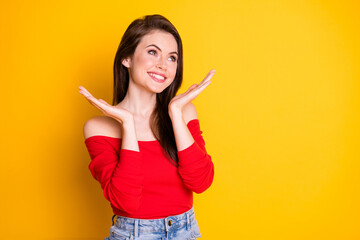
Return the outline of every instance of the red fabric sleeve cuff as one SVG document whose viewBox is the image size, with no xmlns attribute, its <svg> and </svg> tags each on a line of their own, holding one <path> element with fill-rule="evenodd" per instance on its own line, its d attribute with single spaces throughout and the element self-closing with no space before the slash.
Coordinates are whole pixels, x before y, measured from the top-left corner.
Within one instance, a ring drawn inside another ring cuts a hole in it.
<svg viewBox="0 0 360 240">
<path fill-rule="evenodd" d="M 177 152 L 178 154 L 179 162 L 180 166 L 182 163 L 185 164 L 188 162 L 192 162 L 195 159 L 200 159 L 206 155 L 206 153 L 200 148 L 198 144 L 194 141 L 194 143 L 188 147 L 182 150 Z"/>
<path fill-rule="evenodd" d="M 142 161 L 141 154 L 140 152 L 126 149 L 121 149 L 120 152 L 120 162 L 117 167 L 116 172 L 120 171 L 129 175 L 133 174 L 138 175 L 142 172 Z"/>
</svg>

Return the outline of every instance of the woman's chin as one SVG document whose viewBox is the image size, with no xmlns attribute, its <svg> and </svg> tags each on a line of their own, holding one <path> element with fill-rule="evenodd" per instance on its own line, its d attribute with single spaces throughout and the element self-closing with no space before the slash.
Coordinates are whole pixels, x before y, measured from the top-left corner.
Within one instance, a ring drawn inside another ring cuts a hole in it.
<svg viewBox="0 0 360 240">
<path fill-rule="evenodd" d="M 158 93 L 157 94 L 161 93 L 166 89 L 161 89 L 163 90 L 154 91 L 154 93 Z"/>
<path fill-rule="evenodd" d="M 163 85 L 165 86 L 161 86 L 153 87 L 151 90 L 155 93 L 161 93 L 162 92 L 170 86 L 171 85 Z"/>
</svg>

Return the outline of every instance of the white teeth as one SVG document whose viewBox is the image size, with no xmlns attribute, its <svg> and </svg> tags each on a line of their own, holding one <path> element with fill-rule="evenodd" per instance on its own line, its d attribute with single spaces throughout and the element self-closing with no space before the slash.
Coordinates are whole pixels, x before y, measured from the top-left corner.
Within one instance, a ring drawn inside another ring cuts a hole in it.
<svg viewBox="0 0 360 240">
<path fill-rule="evenodd" d="M 158 79 L 162 80 L 166 79 L 162 76 L 156 74 L 150 73 L 148 74 Z"/>
</svg>

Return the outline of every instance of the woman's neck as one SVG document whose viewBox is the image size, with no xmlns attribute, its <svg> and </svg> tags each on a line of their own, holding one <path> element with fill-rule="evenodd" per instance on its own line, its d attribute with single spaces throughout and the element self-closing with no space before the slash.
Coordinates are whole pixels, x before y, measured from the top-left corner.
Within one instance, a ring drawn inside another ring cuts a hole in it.
<svg viewBox="0 0 360 240">
<path fill-rule="evenodd" d="M 129 111 L 135 115 L 146 118 L 150 116 L 154 109 L 156 104 L 156 93 L 152 92 L 150 92 L 142 88 L 140 88 L 130 83 L 129 82 L 129 87 L 126 95 L 122 102 L 117 105 L 121 107 L 122 107 Z"/>
</svg>

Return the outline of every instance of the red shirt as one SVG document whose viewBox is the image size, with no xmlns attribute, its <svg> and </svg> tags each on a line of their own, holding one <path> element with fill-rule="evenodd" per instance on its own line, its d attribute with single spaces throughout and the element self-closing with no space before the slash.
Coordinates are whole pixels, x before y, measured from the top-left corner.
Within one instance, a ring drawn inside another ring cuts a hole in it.
<svg viewBox="0 0 360 240">
<path fill-rule="evenodd" d="M 177 152 L 178 156 L 178 167 L 176 167 L 165 157 L 163 149 L 158 141 L 138 141 L 140 152 L 121 148 L 121 139 L 117 138 L 99 135 L 89 137 L 85 141 L 86 146 L 92 160 L 89 166 L 91 173 L 96 180 L 100 182 L 105 197 L 111 204 L 114 214 L 132 218 L 151 219 L 162 218 L 183 213 L 191 209 L 193 202 L 193 192 L 200 193 L 206 190 L 212 183 L 214 175 L 214 166 L 205 148 L 205 144 L 200 128 L 198 119 L 193 119 L 187 125 L 195 141 L 192 145 L 185 149 Z"/>
</svg>

